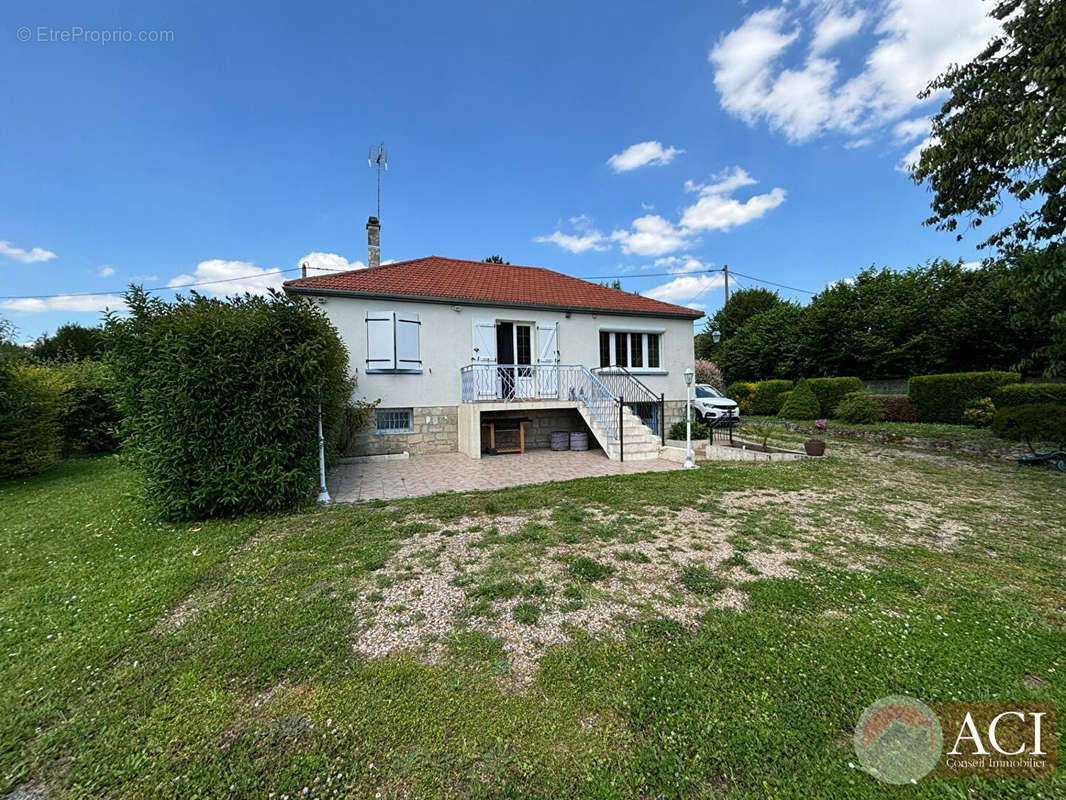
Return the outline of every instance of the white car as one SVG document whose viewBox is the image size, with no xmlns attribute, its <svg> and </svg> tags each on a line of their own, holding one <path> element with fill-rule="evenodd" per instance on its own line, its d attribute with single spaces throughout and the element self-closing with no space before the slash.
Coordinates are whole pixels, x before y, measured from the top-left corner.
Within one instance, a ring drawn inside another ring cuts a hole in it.
<svg viewBox="0 0 1066 800">
<path fill-rule="evenodd" d="M 739 417 L 738 403 L 725 397 L 708 384 L 695 384 L 694 411 L 695 420 L 706 422 L 722 417 Z"/>
</svg>

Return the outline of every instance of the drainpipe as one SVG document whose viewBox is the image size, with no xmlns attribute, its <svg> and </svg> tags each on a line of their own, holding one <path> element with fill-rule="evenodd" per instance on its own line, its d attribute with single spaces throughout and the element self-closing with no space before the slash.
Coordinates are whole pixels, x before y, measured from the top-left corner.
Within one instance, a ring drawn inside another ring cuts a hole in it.
<svg viewBox="0 0 1066 800">
<path fill-rule="evenodd" d="M 322 423 L 322 415 L 321 406 L 319 403 L 318 412 L 318 431 L 319 453 L 320 481 L 320 492 L 317 499 L 318 503 L 330 503 L 331 499 L 326 486 L 324 448 L 324 439 Z"/>
</svg>

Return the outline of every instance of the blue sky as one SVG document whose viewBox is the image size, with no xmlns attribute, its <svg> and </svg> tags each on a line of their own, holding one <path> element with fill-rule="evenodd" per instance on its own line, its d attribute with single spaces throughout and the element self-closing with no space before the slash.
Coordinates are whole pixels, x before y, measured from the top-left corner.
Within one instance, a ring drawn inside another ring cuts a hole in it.
<svg viewBox="0 0 1066 800">
<path fill-rule="evenodd" d="M 304 257 L 321 268 L 361 267 L 366 259 L 365 221 L 375 206 L 374 174 L 365 161 L 368 147 L 384 139 L 391 155 L 383 192 L 382 258 L 398 260 L 432 254 L 479 259 L 497 252 L 513 263 L 551 267 L 580 277 L 621 276 L 623 288 L 713 312 L 722 302 L 721 278 L 701 271 L 719 266 L 812 291 L 870 265 L 904 267 L 939 257 L 975 261 L 977 236 L 961 242 L 923 226 L 929 196 L 899 169 L 923 142 L 934 103 L 919 103 L 913 95 L 950 61 L 970 59 L 995 30 L 980 0 L 894 0 L 888 3 L 801 0 L 781 3 L 610 3 L 313 3 L 274 8 L 238 3 L 7 3 L 0 15 L 0 73 L 6 77 L 0 143 L 0 271 L 4 296 L 120 291 L 131 280 L 151 287 L 231 277 L 255 278 L 203 287 L 218 294 L 279 283 L 270 270 L 296 267 Z M 0 314 L 14 322 L 25 341 L 66 321 L 95 322 L 114 296 L 0 300 Z"/>
</svg>

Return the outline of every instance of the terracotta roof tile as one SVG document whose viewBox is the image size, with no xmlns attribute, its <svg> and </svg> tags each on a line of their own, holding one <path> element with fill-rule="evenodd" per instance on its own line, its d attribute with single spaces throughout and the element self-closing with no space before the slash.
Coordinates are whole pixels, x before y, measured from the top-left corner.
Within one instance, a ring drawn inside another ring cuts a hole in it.
<svg viewBox="0 0 1066 800">
<path fill-rule="evenodd" d="M 285 289 L 301 293 L 342 293 L 362 296 L 421 297 L 460 301 L 496 302 L 508 305 L 547 306 L 572 309 L 626 312 L 695 318 L 702 316 L 702 312 L 596 284 L 544 268 L 507 265 L 431 256 L 372 268 L 308 277 L 284 282 Z"/>
</svg>

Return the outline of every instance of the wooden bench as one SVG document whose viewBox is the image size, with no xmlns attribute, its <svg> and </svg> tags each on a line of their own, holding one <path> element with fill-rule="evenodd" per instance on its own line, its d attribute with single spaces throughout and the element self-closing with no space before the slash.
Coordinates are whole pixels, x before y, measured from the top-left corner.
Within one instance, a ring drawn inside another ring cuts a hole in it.
<svg viewBox="0 0 1066 800">
<path fill-rule="evenodd" d="M 488 447 L 487 452 L 492 455 L 507 453 L 519 453 L 524 454 L 525 448 L 525 429 L 531 422 L 530 418 L 492 418 L 482 421 L 481 425 L 482 431 L 482 437 L 484 441 L 486 429 L 488 433 Z M 509 442 L 510 447 L 499 447 L 496 440 L 498 432 L 508 434 L 509 439 L 513 434 L 513 442 Z"/>
</svg>

